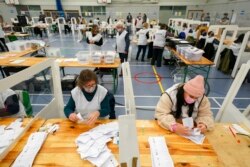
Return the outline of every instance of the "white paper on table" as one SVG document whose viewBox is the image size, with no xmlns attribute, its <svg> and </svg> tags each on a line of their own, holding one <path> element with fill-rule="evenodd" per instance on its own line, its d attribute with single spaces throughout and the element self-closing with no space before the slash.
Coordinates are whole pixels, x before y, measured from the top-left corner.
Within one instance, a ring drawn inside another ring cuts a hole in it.
<svg viewBox="0 0 250 167">
<path fill-rule="evenodd" d="M 183 118 L 182 121 L 184 127 L 189 127 L 187 128 L 192 129 L 194 126 L 194 122 L 192 117 L 186 117 L 188 118 Z"/>
<path fill-rule="evenodd" d="M 6 125 L 5 127 L 5 125 L 1 125 L 0 128 L 0 135 L 2 135 L 4 133 Z"/>
<path fill-rule="evenodd" d="M 114 156 L 115 155 L 111 155 L 107 160 L 102 166 L 103 167 L 117 167 L 119 165 L 117 161 Z"/>
<path fill-rule="evenodd" d="M 239 125 L 237 124 L 232 124 L 233 128 L 237 131 L 235 132 L 238 133 L 250 136 L 250 133 L 248 132 Z"/>
<path fill-rule="evenodd" d="M 78 61 L 77 58 L 66 58 L 65 57 L 64 62 L 77 62 Z"/>
<path fill-rule="evenodd" d="M 24 59 L 17 59 L 19 60 L 15 60 L 11 62 L 9 63 L 11 64 L 19 64 L 25 61 Z"/>
<path fill-rule="evenodd" d="M 166 144 L 165 138 L 163 136 L 159 136 L 157 137 L 149 137 L 148 140 L 150 147 L 151 156 L 152 162 L 152 166 L 155 167 L 174 167 L 173 161 L 170 155 L 167 147 Z"/>
<path fill-rule="evenodd" d="M 190 43 L 187 41 L 179 41 L 179 43 Z"/>
<path fill-rule="evenodd" d="M 112 155 L 110 152 L 110 150 L 104 150 L 106 151 L 101 152 L 99 156 L 96 158 L 89 157 L 86 159 L 90 161 L 90 162 L 98 167 L 101 167 Z"/>
<path fill-rule="evenodd" d="M 186 136 L 182 135 L 183 137 L 188 139 L 192 141 L 197 144 L 203 144 L 205 137 L 205 135 L 201 134 L 199 135 L 194 135 Z"/>
</svg>

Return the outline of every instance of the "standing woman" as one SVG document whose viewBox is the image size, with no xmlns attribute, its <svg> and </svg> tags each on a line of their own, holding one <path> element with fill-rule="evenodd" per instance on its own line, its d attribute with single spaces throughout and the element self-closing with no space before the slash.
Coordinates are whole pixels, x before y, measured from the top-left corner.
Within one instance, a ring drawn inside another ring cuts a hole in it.
<svg viewBox="0 0 250 167">
<path fill-rule="evenodd" d="M 77 113 L 80 113 L 86 124 L 90 125 L 94 124 L 99 117 L 101 117 L 106 118 L 109 114 L 110 109 L 108 92 L 107 89 L 97 83 L 97 78 L 96 74 L 92 71 L 87 69 L 88 70 L 82 70 L 77 81 L 77 85 L 71 92 L 71 96 L 67 104 L 64 109 L 65 116 L 71 120 L 72 122 L 76 122 L 80 119 L 77 117 Z"/>
<path fill-rule="evenodd" d="M 96 51 L 101 50 L 101 46 L 103 45 L 103 39 L 101 34 L 100 34 L 98 25 L 93 25 L 93 27 L 91 31 L 87 36 L 87 43 L 90 44 L 90 51 Z"/>
<path fill-rule="evenodd" d="M 138 60 L 141 50 L 143 50 L 141 61 L 142 61 L 143 63 L 145 54 L 147 47 L 147 41 L 149 38 L 148 23 L 144 23 L 143 25 L 143 29 L 139 30 L 136 34 L 139 36 L 138 39 L 138 51 L 137 53 L 136 60 Z"/>
<path fill-rule="evenodd" d="M 124 63 L 122 62 L 127 61 L 128 57 L 128 53 L 130 42 L 129 38 L 129 34 L 125 29 L 124 24 L 122 22 L 118 22 L 116 26 L 117 33 L 116 38 L 116 50 L 118 54 L 119 52 L 119 55 L 121 63 Z M 120 76 L 124 75 L 122 73 L 122 69 L 121 72 L 119 75 Z"/>
<path fill-rule="evenodd" d="M 160 26 L 160 30 L 157 30 L 155 34 L 154 33 L 153 48 L 153 56 L 151 60 L 151 65 L 155 65 L 155 61 L 157 61 L 157 67 L 161 67 L 162 57 L 162 55 L 164 50 L 166 37 L 167 35 L 166 26 L 165 24 L 161 24 Z"/>
<path fill-rule="evenodd" d="M 196 127 L 199 128 L 202 133 L 212 129 L 214 125 L 213 113 L 211 112 L 210 103 L 208 99 L 204 94 L 205 91 L 204 86 L 204 79 L 202 75 L 197 75 L 196 77 L 190 80 L 184 84 L 176 84 L 166 90 L 166 92 L 162 94 L 158 103 L 156 107 L 155 116 L 157 120 L 159 125 L 164 128 L 181 135 L 191 135 L 190 129 L 186 127 L 181 123 L 183 118 L 193 117 L 194 122 Z"/>
</svg>

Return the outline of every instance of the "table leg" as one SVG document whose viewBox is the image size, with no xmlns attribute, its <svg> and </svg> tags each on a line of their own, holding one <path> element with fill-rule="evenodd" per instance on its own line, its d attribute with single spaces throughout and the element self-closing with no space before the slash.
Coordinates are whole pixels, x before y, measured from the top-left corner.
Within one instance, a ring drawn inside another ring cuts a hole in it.
<svg viewBox="0 0 250 167">
<path fill-rule="evenodd" d="M 184 74 L 183 83 L 187 82 L 186 81 L 186 79 L 188 72 L 188 67 L 187 64 L 184 68 Z"/>
<path fill-rule="evenodd" d="M 119 69 L 115 68 L 112 70 L 113 82 L 113 93 L 115 94 L 117 90 L 118 84 L 118 74 L 117 70 Z"/>
<path fill-rule="evenodd" d="M 5 75 L 3 70 L 1 66 L 0 65 L 0 70 L 3 78 L 5 78 Z"/>
</svg>

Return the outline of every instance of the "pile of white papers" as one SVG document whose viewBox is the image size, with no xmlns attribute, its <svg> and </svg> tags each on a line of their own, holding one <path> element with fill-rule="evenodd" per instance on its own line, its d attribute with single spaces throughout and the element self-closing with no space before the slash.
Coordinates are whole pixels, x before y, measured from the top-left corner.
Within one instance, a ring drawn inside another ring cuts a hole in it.
<svg viewBox="0 0 250 167">
<path fill-rule="evenodd" d="M 3 125 L 1 126 L 0 127 L 0 153 L 2 153 L 5 149 L 7 147 L 11 144 L 12 140 L 13 141 L 22 133 L 23 129 L 21 126 L 22 126 L 22 119 L 17 119 L 8 126 L 7 127 Z"/>
<path fill-rule="evenodd" d="M 166 144 L 165 138 L 161 136 L 157 137 L 149 137 L 148 141 L 149 141 L 151 155 L 152 163 L 152 167 L 174 167 L 173 161 L 170 155 L 167 147 Z"/>
<path fill-rule="evenodd" d="M 184 137 L 192 141 L 197 144 L 203 144 L 205 137 L 205 135 L 201 134 L 199 129 L 197 128 L 193 128 L 194 126 L 194 122 L 192 117 L 190 117 L 182 119 L 183 124 L 184 126 L 189 128 L 191 131 L 191 135 L 187 136 L 181 135 Z"/>
<path fill-rule="evenodd" d="M 119 131 L 118 123 L 116 122 L 110 122 L 112 123 L 103 124 L 96 127 L 87 132 L 83 133 L 77 138 L 75 142 L 78 147 L 77 151 L 80 155 L 82 159 L 86 159 L 92 163 L 94 165 L 98 167 L 114 167 L 118 166 L 118 163 L 113 155 L 106 145 L 107 142 L 111 141 L 111 137 L 114 137 L 118 135 L 118 129 Z"/>
<path fill-rule="evenodd" d="M 48 133 L 44 132 L 35 132 L 30 135 L 26 145 L 25 146 L 22 151 L 17 158 L 14 163 L 12 167 L 31 167 L 36 156 L 42 145 L 46 139 Z"/>
</svg>

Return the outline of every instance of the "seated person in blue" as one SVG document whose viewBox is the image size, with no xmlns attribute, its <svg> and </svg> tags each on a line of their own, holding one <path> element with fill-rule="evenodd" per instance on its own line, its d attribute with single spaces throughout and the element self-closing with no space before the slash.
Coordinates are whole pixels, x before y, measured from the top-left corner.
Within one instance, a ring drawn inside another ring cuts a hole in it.
<svg viewBox="0 0 250 167">
<path fill-rule="evenodd" d="M 94 124 L 99 117 L 105 118 L 109 115 L 110 109 L 108 93 L 107 89 L 97 83 L 97 77 L 95 73 L 93 71 L 89 70 L 82 70 L 79 76 L 77 81 L 77 85 L 71 92 L 71 96 L 67 104 L 64 109 L 65 114 L 71 121 L 76 122 L 80 119 L 79 118 L 76 114 L 80 113 L 82 117 L 85 121 L 84 121 L 87 125 L 91 125 Z"/>
<path fill-rule="evenodd" d="M 8 89 L 5 91 L 0 92 L 0 117 L 14 117 L 25 116 L 24 108 L 20 101 L 19 101 L 17 96 L 15 92 L 13 90 L 9 89 Z"/>
</svg>

